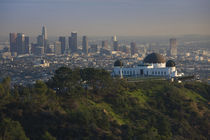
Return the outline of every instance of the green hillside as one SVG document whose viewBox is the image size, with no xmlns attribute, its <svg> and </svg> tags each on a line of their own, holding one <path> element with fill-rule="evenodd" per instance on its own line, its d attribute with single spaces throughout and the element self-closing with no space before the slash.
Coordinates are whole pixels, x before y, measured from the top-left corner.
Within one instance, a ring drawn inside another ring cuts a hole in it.
<svg viewBox="0 0 210 140">
<path fill-rule="evenodd" d="M 34 85 L 10 87 L 10 78 L 5 78 L 0 85 L 0 140 L 53 140 L 90 139 L 118 139 L 163 140 L 180 140 L 184 139 L 195 140 L 206 140 L 210 137 L 209 133 L 210 127 L 209 115 L 210 111 L 209 107 L 210 95 L 210 86 L 204 83 L 193 82 L 177 83 L 173 83 L 162 80 L 146 80 L 139 82 L 128 82 L 124 79 L 113 79 L 108 72 L 104 70 L 88 68 L 86 69 L 78 69 L 72 70 L 68 68 L 62 67 L 55 72 L 55 76 L 47 82 L 37 81 Z"/>
</svg>

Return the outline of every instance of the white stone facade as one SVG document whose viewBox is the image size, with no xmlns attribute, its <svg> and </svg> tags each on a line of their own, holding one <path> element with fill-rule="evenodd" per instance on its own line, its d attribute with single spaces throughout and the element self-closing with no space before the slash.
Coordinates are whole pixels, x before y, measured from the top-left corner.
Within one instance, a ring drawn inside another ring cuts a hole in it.
<svg viewBox="0 0 210 140">
<path fill-rule="evenodd" d="M 166 67 L 166 63 L 153 63 L 151 64 L 145 64 L 133 67 L 123 67 L 115 66 L 113 72 L 113 76 L 134 77 L 150 76 L 153 77 L 165 77 L 170 78 L 177 77 L 177 72 L 176 67 Z"/>
</svg>

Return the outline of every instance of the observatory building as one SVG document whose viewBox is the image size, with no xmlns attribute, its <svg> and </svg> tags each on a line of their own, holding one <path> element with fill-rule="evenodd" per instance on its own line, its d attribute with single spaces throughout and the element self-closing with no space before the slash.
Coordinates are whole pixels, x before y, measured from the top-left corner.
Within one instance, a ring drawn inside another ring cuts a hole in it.
<svg viewBox="0 0 210 140">
<path fill-rule="evenodd" d="M 132 67 L 124 67 L 123 62 L 119 60 L 115 61 L 114 65 L 114 69 L 112 74 L 113 76 L 128 77 L 143 77 L 141 76 L 147 77 L 145 76 L 152 77 L 159 77 L 172 78 L 180 76 L 180 75 L 177 74 L 177 71 L 175 66 L 175 62 L 171 60 L 168 60 L 166 63 L 165 57 L 157 53 L 152 53 L 145 57 L 142 64 Z"/>
</svg>

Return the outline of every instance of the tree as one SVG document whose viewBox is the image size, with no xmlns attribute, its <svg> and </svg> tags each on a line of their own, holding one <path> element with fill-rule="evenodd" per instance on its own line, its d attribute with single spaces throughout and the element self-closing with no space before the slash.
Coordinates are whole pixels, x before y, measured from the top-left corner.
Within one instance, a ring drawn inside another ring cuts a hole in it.
<svg viewBox="0 0 210 140">
<path fill-rule="evenodd" d="M 7 78 L 4 78 L 0 86 L 0 97 L 1 95 L 8 96 L 10 93 L 10 88 L 11 86 L 10 85 L 11 81 L 10 77 L 5 77 Z"/>
<path fill-rule="evenodd" d="M 26 136 L 24 131 L 20 123 L 17 121 L 12 120 L 8 118 L 6 118 L 2 120 L 0 124 L 0 139 L 3 140 L 29 140 Z"/>
<path fill-rule="evenodd" d="M 36 93 L 41 95 L 46 94 L 47 90 L 48 90 L 47 86 L 44 82 L 37 80 L 39 81 L 36 81 L 35 87 L 35 91 Z"/>
<path fill-rule="evenodd" d="M 87 68 L 80 70 L 80 73 L 82 81 L 87 83 L 89 87 L 91 87 L 95 90 L 104 89 L 108 88 L 112 82 L 112 80 L 110 75 L 111 74 L 106 71 L 102 69 Z"/>
<path fill-rule="evenodd" d="M 46 131 L 44 135 L 42 137 L 43 140 L 55 140 L 57 139 L 50 134 L 50 133 Z"/>
<path fill-rule="evenodd" d="M 0 97 L 4 95 L 5 95 L 5 93 L 4 88 L 2 84 L 0 84 Z"/>
<path fill-rule="evenodd" d="M 53 82 L 52 83 L 51 87 L 56 89 L 58 93 L 66 94 L 73 93 L 78 89 L 76 88 L 80 88 L 80 79 L 81 81 L 80 75 L 78 70 L 74 70 L 73 72 L 70 68 L 64 67 L 63 67 L 59 68 L 59 69 L 55 71 L 55 74 L 53 78 L 52 79 Z"/>
</svg>

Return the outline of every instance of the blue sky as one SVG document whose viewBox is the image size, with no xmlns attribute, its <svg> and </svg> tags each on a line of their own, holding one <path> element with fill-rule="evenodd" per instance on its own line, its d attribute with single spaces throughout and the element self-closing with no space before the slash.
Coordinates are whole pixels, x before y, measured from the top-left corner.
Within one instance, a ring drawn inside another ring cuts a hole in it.
<svg viewBox="0 0 210 140">
<path fill-rule="evenodd" d="M 193 34 L 210 34 L 210 0 L 0 0 L 0 35 L 8 35 L 9 32 L 23 32 L 28 35 L 36 35 L 40 33 L 42 25 L 46 25 L 49 35 L 69 35 L 71 31 L 76 31 L 80 34 L 91 35 L 122 35 L 127 36 L 170 35 Z"/>
</svg>

